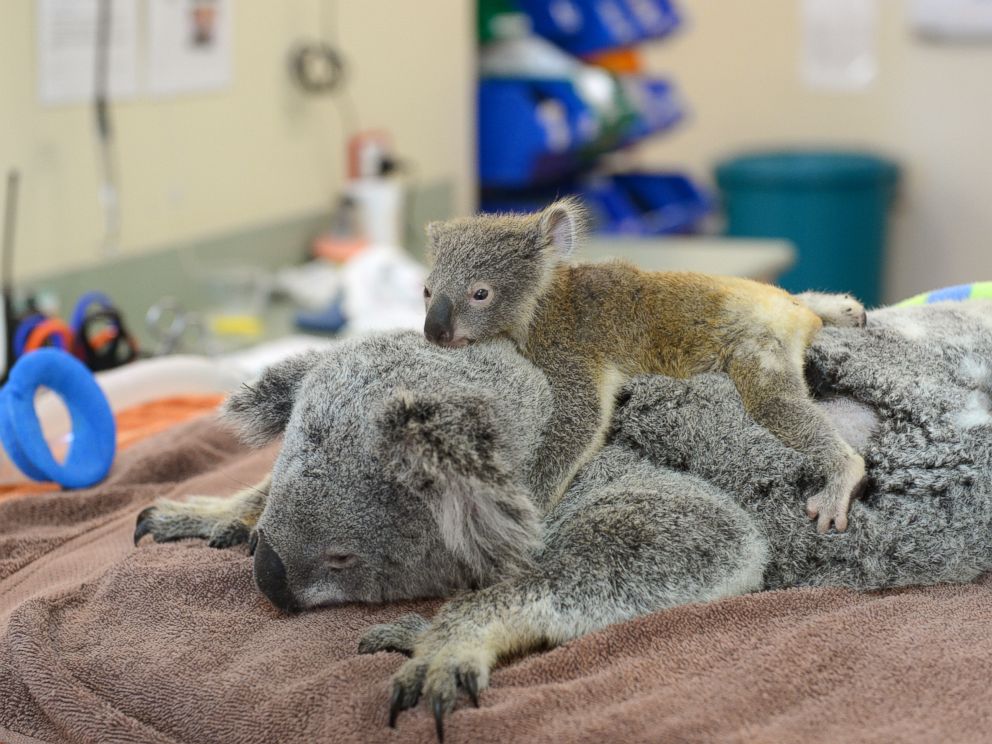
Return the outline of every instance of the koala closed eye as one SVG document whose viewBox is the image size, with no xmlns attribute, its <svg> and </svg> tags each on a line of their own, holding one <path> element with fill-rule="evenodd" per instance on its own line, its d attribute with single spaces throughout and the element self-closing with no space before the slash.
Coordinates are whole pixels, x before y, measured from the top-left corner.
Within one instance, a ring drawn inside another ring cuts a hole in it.
<svg viewBox="0 0 992 744">
<path fill-rule="evenodd" d="M 324 564 L 329 568 L 333 570 L 343 570 L 355 566 L 358 561 L 358 557 L 353 554 L 329 554 L 324 557 Z"/>
</svg>

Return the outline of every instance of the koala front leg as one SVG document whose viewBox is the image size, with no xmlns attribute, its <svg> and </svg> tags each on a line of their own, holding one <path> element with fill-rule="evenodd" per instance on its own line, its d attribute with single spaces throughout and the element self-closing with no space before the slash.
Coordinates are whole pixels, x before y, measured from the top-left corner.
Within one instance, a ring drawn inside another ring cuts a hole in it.
<svg viewBox="0 0 992 744">
<path fill-rule="evenodd" d="M 265 506 L 272 475 L 267 475 L 258 485 L 244 489 L 229 497 L 192 496 L 184 502 L 161 498 L 138 515 L 134 535 L 135 546 L 144 535 L 151 534 L 155 542 L 165 542 L 188 538 L 206 538 L 210 547 L 225 548 L 250 541 L 253 529 Z"/>
<path fill-rule="evenodd" d="M 865 461 L 840 435 L 823 412 L 813 401 L 808 391 L 801 369 L 784 354 L 777 356 L 770 350 L 758 354 L 734 358 L 728 367 L 728 372 L 741 396 L 745 408 L 755 421 L 764 426 L 784 444 L 808 456 L 825 473 L 827 481 L 825 487 L 807 500 L 807 515 L 816 520 L 819 533 L 827 532 L 833 522 L 839 532 L 847 529 L 848 511 L 852 494 L 865 475 Z"/>
<path fill-rule="evenodd" d="M 542 509 L 548 509 L 558 502 L 577 472 L 601 447 L 610 423 L 616 394 L 622 382 L 622 377 L 606 365 L 564 355 L 557 355 L 547 359 L 540 359 L 539 364 L 548 376 L 553 396 L 553 406 L 550 418 L 542 435 L 540 447 L 535 458 L 530 480 L 537 502 Z"/>
<path fill-rule="evenodd" d="M 478 706 L 480 692 L 489 685 L 491 669 L 502 659 L 542 647 L 555 646 L 612 624 L 661 609 L 745 593 L 760 588 L 767 559 L 767 543 L 750 516 L 729 499 L 691 477 L 655 468 L 626 454 L 633 463 L 613 461 L 634 482 L 621 489 L 592 483 L 569 493 L 560 508 L 549 516 L 545 547 L 531 569 L 480 590 L 454 598 L 440 609 L 431 626 L 417 635 L 412 656 L 394 675 L 389 722 L 393 727 L 401 711 L 414 707 L 423 696 L 433 713 L 439 739 L 443 734 L 443 720 L 462 691 Z"/>
</svg>

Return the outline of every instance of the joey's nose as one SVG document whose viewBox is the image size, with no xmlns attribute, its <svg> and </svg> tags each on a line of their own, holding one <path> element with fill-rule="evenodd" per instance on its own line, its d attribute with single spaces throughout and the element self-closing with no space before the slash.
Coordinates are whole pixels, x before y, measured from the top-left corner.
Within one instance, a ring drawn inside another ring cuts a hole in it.
<svg viewBox="0 0 992 744">
<path fill-rule="evenodd" d="M 287 613 L 296 612 L 299 608 L 289 586 L 286 574 L 285 566 L 279 556 L 269 544 L 263 533 L 260 529 L 257 533 L 258 538 L 254 556 L 254 578 L 257 587 L 270 601 L 274 606 Z"/>
<path fill-rule="evenodd" d="M 433 343 L 444 345 L 450 343 L 453 337 L 452 324 L 452 302 L 446 297 L 438 295 L 429 308 L 426 317 L 424 329 L 425 338 Z"/>
</svg>

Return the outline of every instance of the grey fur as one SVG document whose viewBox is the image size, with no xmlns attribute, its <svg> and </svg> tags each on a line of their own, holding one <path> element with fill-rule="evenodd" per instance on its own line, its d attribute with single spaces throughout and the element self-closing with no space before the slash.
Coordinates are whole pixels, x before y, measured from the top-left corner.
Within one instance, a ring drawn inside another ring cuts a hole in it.
<svg viewBox="0 0 992 744">
<path fill-rule="evenodd" d="M 429 625 L 408 617 L 399 627 L 377 626 L 362 642 L 362 651 L 396 649 L 413 654 L 394 677 L 393 716 L 425 697 L 440 715 L 452 709 L 460 690 L 477 696 L 499 658 L 546 644 L 556 644 L 612 623 L 680 604 L 787 586 L 839 586 L 863 589 L 971 580 L 992 567 L 992 419 L 982 420 L 992 389 L 992 303 L 875 311 L 865 329 L 825 329 L 807 357 L 823 406 L 866 458 L 870 481 L 845 533 L 819 534 L 803 513 L 806 496 L 817 488 L 823 473 L 748 417 L 730 379 L 716 373 L 681 380 L 646 375 L 630 381 L 619 395 L 607 443 L 580 472 L 561 501 L 540 517 L 544 533 L 538 543 L 525 481 L 552 405 L 547 380 L 506 342 L 481 343 L 461 351 L 434 347 L 414 333 L 389 334 L 343 343 L 319 359 L 277 368 L 257 385 L 278 398 L 290 387 L 296 395 L 259 527 L 286 566 L 289 588 L 301 606 L 455 594 Z M 284 421 L 283 410 L 245 390 L 228 405 L 252 442 Z M 358 554 L 355 567 L 331 571 L 321 561 L 324 554 Z M 437 507 L 445 497 L 464 500 L 460 511 Z M 149 531 L 174 537 L 167 517 Z M 301 379 L 285 370 L 307 368 Z"/>
</svg>

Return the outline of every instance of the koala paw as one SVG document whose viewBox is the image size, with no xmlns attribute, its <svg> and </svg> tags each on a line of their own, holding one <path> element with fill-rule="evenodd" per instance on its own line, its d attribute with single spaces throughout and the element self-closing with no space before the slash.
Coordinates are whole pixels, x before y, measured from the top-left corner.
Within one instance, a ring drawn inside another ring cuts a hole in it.
<svg viewBox="0 0 992 744">
<path fill-rule="evenodd" d="M 845 294 L 828 294 L 809 292 L 799 296 L 802 300 L 812 311 L 818 315 L 826 326 L 858 328 L 865 326 L 867 318 L 864 306 L 854 298 Z"/>
<path fill-rule="evenodd" d="M 444 716 L 453 710 L 460 691 L 464 691 L 475 706 L 479 708 L 479 693 L 488 687 L 490 667 L 480 650 L 467 645 L 455 646 L 442 646 L 437 651 L 412 658 L 404 664 L 394 676 L 389 718 L 389 727 L 395 727 L 399 712 L 415 707 L 423 695 L 433 712 L 438 741 L 444 741 Z"/>
<path fill-rule="evenodd" d="M 249 542 L 252 530 L 248 524 L 230 514 L 230 499 L 211 497 L 192 497 L 186 503 L 161 499 L 138 515 L 133 539 L 136 546 L 144 535 L 150 534 L 155 542 L 166 542 L 189 538 L 199 538 L 208 540 L 208 546 L 216 548 L 226 548 Z"/>
<path fill-rule="evenodd" d="M 417 614 L 412 613 L 403 616 L 393 623 L 376 625 L 368 629 L 359 641 L 358 652 L 362 654 L 371 654 L 383 651 L 397 652 L 409 656 L 413 656 L 415 644 L 418 638 L 429 626 L 429 621 Z"/>
<path fill-rule="evenodd" d="M 844 532 L 848 525 L 848 513 L 852 497 L 864 484 L 865 467 L 863 458 L 856 454 L 852 454 L 844 471 L 823 490 L 808 499 L 806 509 L 809 518 L 817 520 L 817 531 L 822 534 L 828 532 L 832 523 L 838 532 Z"/>
</svg>

